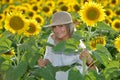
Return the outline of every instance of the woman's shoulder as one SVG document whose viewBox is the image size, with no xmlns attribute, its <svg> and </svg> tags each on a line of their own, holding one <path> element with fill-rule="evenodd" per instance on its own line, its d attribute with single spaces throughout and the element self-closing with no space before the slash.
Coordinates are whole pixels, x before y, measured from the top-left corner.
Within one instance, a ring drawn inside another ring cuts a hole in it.
<svg viewBox="0 0 120 80">
<path fill-rule="evenodd" d="M 82 40 L 80 40 L 79 48 L 81 48 L 85 49 L 86 47 Z"/>
<path fill-rule="evenodd" d="M 48 38 L 48 41 L 46 42 L 53 44 L 54 44 L 54 42 L 53 38 L 54 34 L 52 33 L 51 33 Z"/>
</svg>

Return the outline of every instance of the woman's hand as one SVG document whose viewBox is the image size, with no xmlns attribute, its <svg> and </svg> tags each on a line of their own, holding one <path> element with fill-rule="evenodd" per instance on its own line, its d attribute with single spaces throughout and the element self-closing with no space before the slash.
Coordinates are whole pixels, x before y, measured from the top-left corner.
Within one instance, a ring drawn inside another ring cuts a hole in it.
<svg viewBox="0 0 120 80">
<path fill-rule="evenodd" d="M 44 67 L 48 64 L 49 60 L 47 59 L 40 59 L 38 60 L 38 64 L 40 67 Z"/>
<path fill-rule="evenodd" d="M 94 61 L 89 52 L 85 49 L 81 52 L 81 53 L 79 57 L 81 58 L 79 59 L 83 59 L 81 60 L 86 59 L 86 65 L 91 69 L 95 69 Z"/>
</svg>

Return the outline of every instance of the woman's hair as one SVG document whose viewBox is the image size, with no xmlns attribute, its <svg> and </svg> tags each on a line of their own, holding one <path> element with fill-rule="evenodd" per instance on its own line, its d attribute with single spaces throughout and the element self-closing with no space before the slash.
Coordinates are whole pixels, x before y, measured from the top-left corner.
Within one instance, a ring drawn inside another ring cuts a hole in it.
<svg viewBox="0 0 120 80">
<path fill-rule="evenodd" d="M 74 24 L 72 23 L 68 23 L 70 24 L 65 24 L 67 28 L 70 35 L 70 36 L 73 35 L 74 29 Z"/>
</svg>

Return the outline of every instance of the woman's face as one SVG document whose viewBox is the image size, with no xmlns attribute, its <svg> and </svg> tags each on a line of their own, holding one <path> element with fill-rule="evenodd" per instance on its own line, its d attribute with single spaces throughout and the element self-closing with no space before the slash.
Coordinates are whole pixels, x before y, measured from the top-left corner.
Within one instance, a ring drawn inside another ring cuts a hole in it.
<svg viewBox="0 0 120 80">
<path fill-rule="evenodd" d="M 65 25 L 59 25 L 51 27 L 53 28 L 53 31 L 55 35 L 55 37 L 61 40 L 64 40 L 69 38 L 70 36 L 68 30 Z"/>
</svg>

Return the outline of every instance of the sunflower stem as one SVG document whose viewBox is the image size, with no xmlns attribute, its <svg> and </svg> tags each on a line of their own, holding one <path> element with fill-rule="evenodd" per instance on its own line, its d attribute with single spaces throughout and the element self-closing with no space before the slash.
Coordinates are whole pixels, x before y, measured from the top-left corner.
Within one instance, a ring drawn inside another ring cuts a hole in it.
<svg viewBox="0 0 120 80">
<path fill-rule="evenodd" d="M 84 58 L 83 61 L 83 76 L 85 76 L 86 72 L 86 58 Z"/>
<path fill-rule="evenodd" d="M 89 41 L 90 41 L 91 35 L 91 27 L 87 26 L 88 32 L 87 39 L 86 43 L 87 41 L 87 45 Z"/>
<path fill-rule="evenodd" d="M 20 43 L 22 39 L 22 35 L 20 35 L 18 40 L 17 43 L 17 65 L 20 61 L 20 48 L 19 47 L 21 43 Z"/>
</svg>

